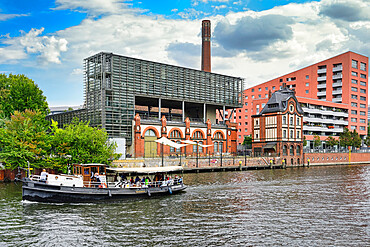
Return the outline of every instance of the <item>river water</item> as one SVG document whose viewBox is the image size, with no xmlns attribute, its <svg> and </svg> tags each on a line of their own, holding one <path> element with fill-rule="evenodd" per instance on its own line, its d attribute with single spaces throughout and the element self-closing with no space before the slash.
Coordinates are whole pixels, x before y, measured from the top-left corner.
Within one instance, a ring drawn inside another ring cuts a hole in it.
<svg viewBox="0 0 370 247">
<path fill-rule="evenodd" d="M 116 202 L 80 204 L 49 204 L 21 202 L 21 185 L 9 184 L 0 184 L 0 246 L 370 246 L 370 166 L 350 166 L 297 168 L 282 170 L 266 170 L 216 173 L 184 174 L 184 180 L 189 186 L 186 193 L 176 195 L 146 199 L 133 199 Z"/>
</svg>

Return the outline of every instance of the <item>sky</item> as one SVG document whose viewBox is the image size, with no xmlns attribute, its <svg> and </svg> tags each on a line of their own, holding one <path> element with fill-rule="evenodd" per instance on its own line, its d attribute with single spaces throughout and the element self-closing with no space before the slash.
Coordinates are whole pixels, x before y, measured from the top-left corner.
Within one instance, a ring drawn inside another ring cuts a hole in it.
<svg viewBox="0 0 370 247">
<path fill-rule="evenodd" d="M 136 1 L 108 0 L 0 0 L 0 73 L 11 74 L 24 74 L 35 82 L 44 93 L 50 106 L 71 106 L 83 104 L 83 59 L 102 51 L 132 57 L 191 68 L 200 69 L 201 53 L 201 20 L 206 19 L 211 20 L 212 32 L 212 72 L 245 78 L 244 89 L 351 50 L 352 51 L 370 57 L 370 0 L 323 0 L 319 1 L 251 0 L 147 0 Z"/>
</svg>

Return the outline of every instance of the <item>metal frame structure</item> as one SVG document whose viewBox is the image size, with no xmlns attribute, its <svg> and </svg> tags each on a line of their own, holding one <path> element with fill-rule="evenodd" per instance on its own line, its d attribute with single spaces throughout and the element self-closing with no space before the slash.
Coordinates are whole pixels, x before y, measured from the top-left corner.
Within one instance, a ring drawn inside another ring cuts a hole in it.
<svg viewBox="0 0 370 247">
<path fill-rule="evenodd" d="M 105 128 L 110 137 L 126 138 L 128 146 L 132 145 L 133 120 L 135 113 L 135 106 L 141 106 L 148 110 L 144 113 L 140 110 L 139 114 L 159 121 L 163 115 L 171 116 L 171 110 L 175 109 L 179 112 L 177 119 L 184 121 L 186 117 L 199 120 L 203 124 L 209 119 L 216 124 L 216 110 L 221 110 L 242 107 L 243 78 L 239 78 L 166 64 L 128 57 L 109 53 L 102 52 L 84 59 L 84 79 L 85 113 L 80 113 L 84 120 L 90 121 L 90 125 Z M 157 112 L 150 112 L 155 108 Z M 55 119 L 56 114 L 50 117 Z M 163 108 L 168 108 L 165 112 Z"/>
</svg>

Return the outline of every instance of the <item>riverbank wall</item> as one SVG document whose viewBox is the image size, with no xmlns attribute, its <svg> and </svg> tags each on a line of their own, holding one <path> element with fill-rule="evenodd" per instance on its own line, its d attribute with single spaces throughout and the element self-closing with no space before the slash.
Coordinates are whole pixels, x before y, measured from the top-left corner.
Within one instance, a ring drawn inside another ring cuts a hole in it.
<svg viewBox="0 0 370 247">
<path fill-rule="evenodd" d="M 286 167 L 290 168 L 306 166 L 308 165 L 307 161 L 310 160 L 310 166 L 348 165 L 351 164 L 370 164 L 370 153 L 303 153 L 303 163 L 283 166 L 281 157 L 251 157 L 239 156 L 197 157 L 166 157 L 160 158 L 138 159 L 130 159 L 113 161 L 112 166 L 117 167 L 148 167 L 169 166 L 182 166 L 185 173 L 196 172 L 214 172 L 225 171 L 248 170 L 273 169 L 285 168 Z M 0 170 L 0 182 L 9 181 L 14 181 L 16 177 L 24 177 L 26 174 L 26 170 Z M 36 169 L 31 173 L 40 174 L 42 169 Z M 49 173 L 53 174 L 57 173 L 55 170 L 47 169 Z"/>
</svg>

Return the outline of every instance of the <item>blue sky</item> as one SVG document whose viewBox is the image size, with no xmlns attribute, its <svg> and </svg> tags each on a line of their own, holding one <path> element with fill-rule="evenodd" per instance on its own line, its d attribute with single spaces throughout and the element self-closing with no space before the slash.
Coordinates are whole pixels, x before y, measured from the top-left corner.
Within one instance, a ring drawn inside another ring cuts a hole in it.
<svg viewBox="0 0 370 247">
<path fill-rule="evenodd" d="M 73 105 L 83 104 L 83 59 L 93 54 L 103 51 L 198 69 L 200 65 L 200 27 L 202 19 L 210 19 L 212 23 L 212 72 L 236 76 L 245 78 L 245 88 L 254 85 L 349 50 L 370 56 L 370 1 L 349 0 L 293 1 L 277 0 L 273 1 L 251 0 L 161 0 L 124 1 L 118 0 L 0 0 L 0 73 L 24 74 L 35 81 L 44 92 L 50 106 Z"/>
</svg>

